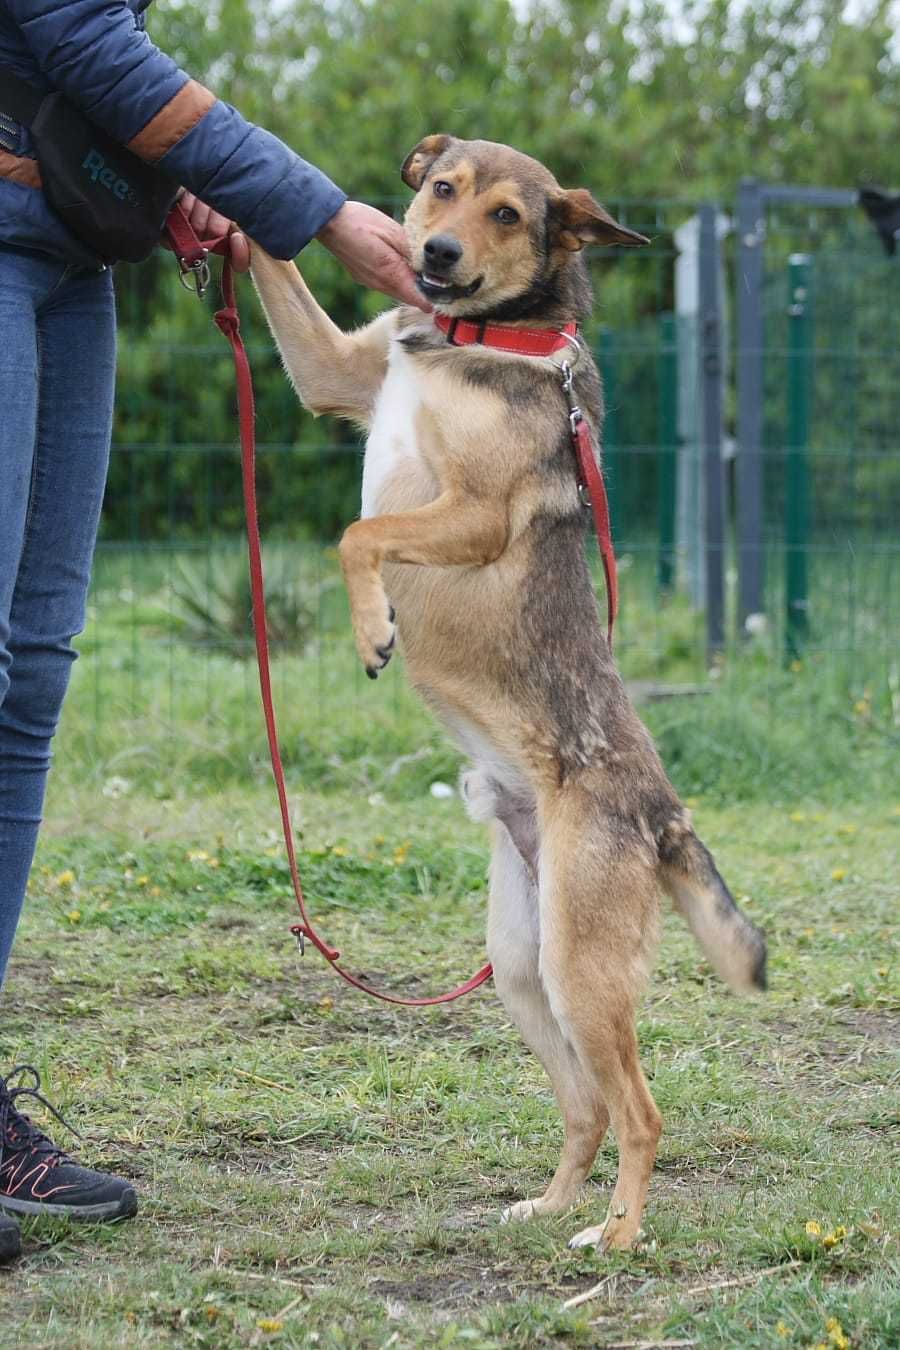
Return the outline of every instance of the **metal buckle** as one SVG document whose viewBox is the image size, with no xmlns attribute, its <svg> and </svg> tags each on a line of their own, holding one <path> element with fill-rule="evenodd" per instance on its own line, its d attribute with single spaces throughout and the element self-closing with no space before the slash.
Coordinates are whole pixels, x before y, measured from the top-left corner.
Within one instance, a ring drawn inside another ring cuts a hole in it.
<svg viewBox="0 0 900 1350">
<path fill-rule="evenodd" d="M 187 265 L 183 258 L 176 258 L 179 269 L 179 280 L 184 288 L 195 293 L 198 299 L 202 299 L 210 283 L 211 273 L 208 258 L 208 253 L 204 250 L 204 256 L 193 263 Z"/>
</svg>

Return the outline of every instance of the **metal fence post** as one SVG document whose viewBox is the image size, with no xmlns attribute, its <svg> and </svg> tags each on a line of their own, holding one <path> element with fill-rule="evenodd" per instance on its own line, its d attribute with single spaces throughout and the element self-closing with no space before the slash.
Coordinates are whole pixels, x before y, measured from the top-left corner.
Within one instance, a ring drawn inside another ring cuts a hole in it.
<svg viewBox="0 0 900 1350">
<path fill-rule="evenodd" d="M 809 472 L 808 457 L 812 324 L 810 287 L 811 261 L 810 255 L 796 254 L 789 259 L 789 308 L 787 414 L 787 434 L 785 549 L 786 650 L 788 661 L 800 657 L 808 629 L 807 541 L 809 517 Z"/>
<path fill-rule="evenodd" d="M 609 503 L 611 529 L 615 541 L 618 535 L 618 528 L 621 518 L 620 481 L 617 449 L 619 440 L 617 381 L 615 335 L 611 329 L 605 327 L 600 330 L 598 345 L 598 354 L 604 394 L 604 417 L 602 447 L 603 469 Z"/>
<path fill-rule="evenodd" d="M 763 316 L 762 301 L 765 212 L 763 189 L 758 180 L 746 179 L 741 182 L 738 193 L 737 316 L 737 410 L 736 515 L 738 570 L 738 626 L 740 634 L 745 634 L 747 617 L 764 612 L 763 489 L 762 425 L 763 413 Z"/>
<path fill-rule="evenodd" d="M 725 647 L 725 612 L 724 569 L 725 556 L 724 477 L 722 454 L 722 340 L 719 300 L 719 246 L 716 205 L 706 204 L 700 207 L 699 310 L 700 332 L 700 414 L 705 486 L 705 541 L 707 657 L 712 658 Z"/>
<path fill-rule="evenodd" d="M 659 427 L 658 431 L 659 451 L 659 550 L 657 572 L 659 589 L 668 593 L 674 587 L 675 573 L 676 476 L 678 371 L 677 364 L 676 322 L 674 313 L 666 312 L 659 316 Z"/>
</svg>

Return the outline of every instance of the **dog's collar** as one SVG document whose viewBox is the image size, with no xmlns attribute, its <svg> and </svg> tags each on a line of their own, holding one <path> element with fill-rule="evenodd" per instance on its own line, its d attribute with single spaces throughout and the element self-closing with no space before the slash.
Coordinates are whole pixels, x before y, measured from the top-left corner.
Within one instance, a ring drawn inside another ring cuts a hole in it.
<svg viewBox="0 0 900 1350">
<path fill-rule="evenodd" d="M 477 344 L 510 353 L 541 357 L 549 357 L 565 348 L 581 350 L 577 327 L 573 321 L 560 328 L 536 329 L 478 322 L 435 313 L 434 324 L 446 335 L 448 343 L 455 346 Z"/>
</svg>

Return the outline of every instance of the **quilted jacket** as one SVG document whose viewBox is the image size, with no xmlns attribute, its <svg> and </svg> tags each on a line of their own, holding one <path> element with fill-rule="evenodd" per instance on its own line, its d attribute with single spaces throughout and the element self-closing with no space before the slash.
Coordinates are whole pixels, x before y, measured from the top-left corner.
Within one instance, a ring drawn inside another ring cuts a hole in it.
<svg viewBox="0 0 900 1350">
<path fill-rule="evenodd" d="M 275 136 L 251 124 L 155 47 L 144 30 L 144 11 L 152 0 L 0 0 L 0 244 L 31 248 L 75 262 L 95 262 L 46 203 L 27 130 L 3 113 L 3 66 L 42 89 L 58 88 L 110 135 L 149 162 L 159 163 L 178 181 L 243 228 L 275 256 L 291 258 L 331 219 L 346 198 L 321 171 L 297 156 Z"/>
</svg>

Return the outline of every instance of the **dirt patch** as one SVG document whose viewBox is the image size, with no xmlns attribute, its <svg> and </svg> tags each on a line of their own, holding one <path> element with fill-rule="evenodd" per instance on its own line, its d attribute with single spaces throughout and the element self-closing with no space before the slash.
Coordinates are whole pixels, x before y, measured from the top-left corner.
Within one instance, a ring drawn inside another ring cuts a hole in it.
<svg viewBox="0 0 900 1350">
<path fill-rule="evenodd" d="M 900 1014 L 888 1012 L 878 1012 L 871 1010 L 848 1009 L 841 1012 L 836 1019 L 840 1025 L 868 1040 L 896 1051 L 900 1048 Z"/>
<path fill-rule="evenodd" d="M 368 1283 L 368 1292 L 388 1301 L 390 1315 L 400 1318 L 406 1305 L 426 1306 L 434 1312 L 449 1312 L 486 1303 L 509 1303 L 528 1297 L 567 1296 L 584 1282 L 577 1277 L 568 1277 L 552 1285 L 518 1280 L 520 1272 L 513 1268 L 493 1267 L 466 1267 L 454 1259 L 452 1274 L 410 1276 L 407 1280 L 376 1278 Z"/>
</svg>

